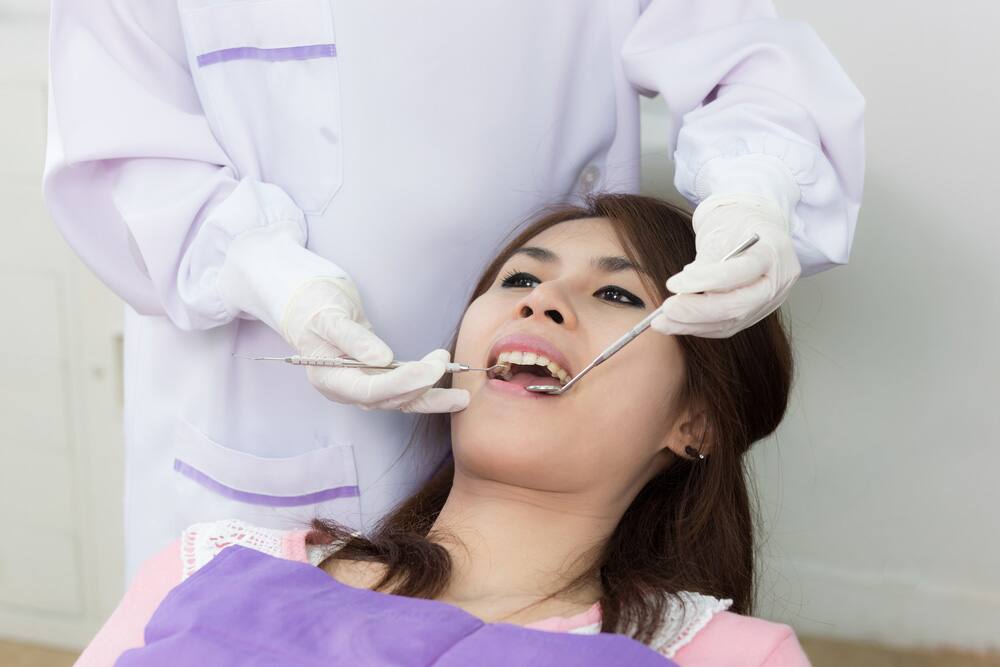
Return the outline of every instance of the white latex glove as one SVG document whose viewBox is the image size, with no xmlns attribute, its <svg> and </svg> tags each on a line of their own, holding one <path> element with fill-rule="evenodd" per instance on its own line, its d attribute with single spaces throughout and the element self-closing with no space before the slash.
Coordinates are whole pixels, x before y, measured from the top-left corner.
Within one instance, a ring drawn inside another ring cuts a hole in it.
<svg viewBox="0 0 1000 667">
<path fill-rule="evenodd" d="M 359 295 L 352 281 L 345 277 L 315 279 L 307 282 L 293 294 L 285 308 L 280 325 L 281 334 L 301 355 L 331 357 L 346 355 L 367 363 L 386 364 L 393 360 L 393 352 L 373 331 L 364 314 Z M 306 367 L 309 381 L 324 395 L 335 402 L 354 404 L 364 409 L 394 409 L 406 412 L 436 413 L 463 410 L 470 400 L 467 390 L 432 388 L 444 374 L 451 355 L 444 349 L 433 351 L 418 362 L 408 363 L 389 371 L 372 371 L 350 368 Z"/>
<path fill-rule="evenodd" d="M 710 338 L 726 338 L 758 322 L 778 308 L 784 302 L 802 271 L 790 235 L 787 209 L 770 198 L 755 194 L 727 194 L 709 196 L 696 209 L 693 216 L 693 225 L 696 236 L 696 259 L 667 281 L 666 287 L 675 294 L 664 301 L 664 313 L 651 322 L 651 328 L 666 334 L 695 335 Z M 740 255 L 723 262 L 723 257 L 750 237 L 754 232 L 761 237 L 757 243 Z"/>
</svg>

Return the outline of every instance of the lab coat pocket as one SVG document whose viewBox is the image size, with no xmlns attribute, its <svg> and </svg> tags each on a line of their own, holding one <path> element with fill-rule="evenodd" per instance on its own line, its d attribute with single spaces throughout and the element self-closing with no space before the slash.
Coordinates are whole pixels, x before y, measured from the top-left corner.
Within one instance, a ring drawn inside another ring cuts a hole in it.
<svg viewBox="0 0 1000 667">
<path fill-rule="evenodd" d="M 190 66 L 201 102 L 215 135 L 242 176 L 252 178 L 282 187 L 305 213 L 321 213 L 342 185 L 341 117 L 339 67 L 332 11 L 330 0 L 181 0 L 181 14 Z"/>
<path fill-rule="evenodd" d="M 174 493 L 179 513 L 187 523 L 236 518 L 264 527 L 291 529 L 303 528 L 315 517 L 335 520 L 346 525 L 357 527 L 361 521 L 358 483 L 353 448 L 349 445 L 326 446 L 287 458 L 267 458 L 254 455 L 219 444 L 186 421 L 177 420 L 174 441 Z"/>
</svg>

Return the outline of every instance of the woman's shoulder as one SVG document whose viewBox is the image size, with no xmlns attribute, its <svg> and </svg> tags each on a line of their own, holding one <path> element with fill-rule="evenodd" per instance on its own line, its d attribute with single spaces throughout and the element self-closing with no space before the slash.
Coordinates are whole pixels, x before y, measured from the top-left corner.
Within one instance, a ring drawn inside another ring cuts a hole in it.
<svg viewBox="0 0 1000 667">
<path fill-rule="evenodd" d="M 669 596 L 669 600 L 661 627 L 647 645 L 683 667 L 713 667 L 720 665 L 755 667 L 808 667 L 809 663 L 791 627 L 787 625 L 730 612 L 733 601 L 693 592 L 684 591 Z M 600 631 L 600 622 L 591 626 L 571 630 L 582 634 Z"/>
<path fill-rule="evenodd" d="M 717 612 L 671 656 L 682 667 L 706 667 L 710 665 L 738 665 L 776 667 L 806 667 L 810 664 L 792 628 L 788 625 L 726 611 Z"/>
</svg>

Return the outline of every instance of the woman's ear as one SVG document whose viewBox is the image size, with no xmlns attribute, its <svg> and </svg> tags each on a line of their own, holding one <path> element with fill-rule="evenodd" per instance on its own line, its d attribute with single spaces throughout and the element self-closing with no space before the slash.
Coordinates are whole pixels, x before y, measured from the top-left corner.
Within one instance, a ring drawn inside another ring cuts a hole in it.
<svg viewBox="0 0 1000 667">
<path fill-rule="evenodd" d="M 667 438 L 666 445 L 674 454 L 681 458 L 691 460 L 699 460 L 710 455 L 712 439 L 706 410 L 698 408 L 686 409 L 680 414 Z"/>
</svg>

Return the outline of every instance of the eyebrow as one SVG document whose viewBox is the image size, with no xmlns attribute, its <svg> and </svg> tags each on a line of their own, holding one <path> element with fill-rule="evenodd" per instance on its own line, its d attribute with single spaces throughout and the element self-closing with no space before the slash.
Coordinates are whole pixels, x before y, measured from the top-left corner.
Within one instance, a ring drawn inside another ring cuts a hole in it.
<svg viewBox="0 0 1000 667">
<path fill-rule="evenodd" d="M 631 270 L 641 273 L 648 273 L 636 265 L 626 257 L 618 256 L 605 256 L 592 259 L 592 265 L 601 270 L 608 273 L 613 273 Z M 551 263 L 560 261 L 558 255 L 550 250 L 541 247 L 531 246 L 524 246 L 515 250 L 513 254 L 524 254 L 539 261 Z"/>
</svg>

